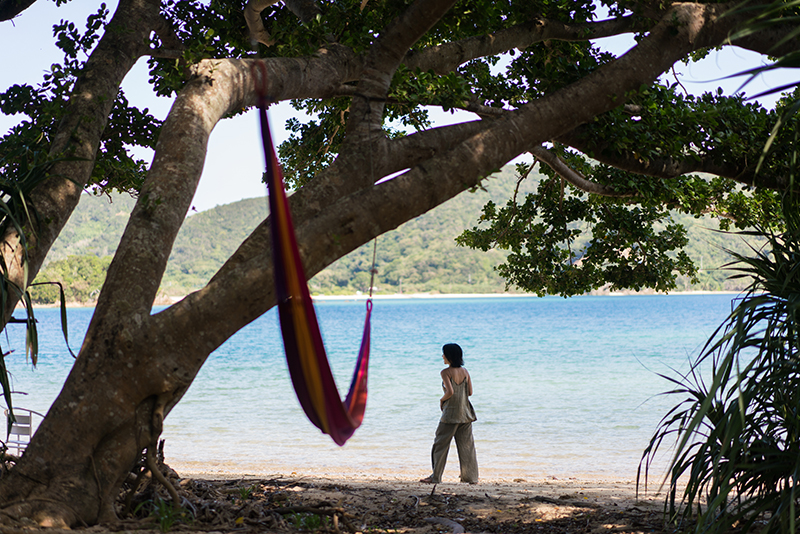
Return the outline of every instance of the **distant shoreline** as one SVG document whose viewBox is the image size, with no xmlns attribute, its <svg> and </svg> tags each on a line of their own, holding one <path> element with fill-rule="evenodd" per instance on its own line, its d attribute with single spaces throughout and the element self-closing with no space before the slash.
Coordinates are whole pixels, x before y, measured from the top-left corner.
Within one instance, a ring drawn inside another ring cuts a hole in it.
<svg viewBox="0 0 800 534">
<path fill-rule="evenodd" d="M 411 299 L 427 299 L 446 298 L 450 299 L 463 298 L 493 298 L 500 297 L 505 298 L 528 297 L 539 297 L 531 293 L 485 293 L 463 294 L 447 294 L 417 293 L 415 294 L 398 294 L 374 295 L 370 298 L 374 300 Z M 737 291 L 677 291 L 668 293 L 648 292 L 612 292 L 581 295 L 579 296 L 651 296 L 655 295 L 664 296 L 695 295 L 716 295 L 731 294 L 735 295 L 742 292 Z M 369 295 L 359 294 L 354 295 L 312 295 L 312 300 L 366 300 Z"/>
<path fill-rule="evenodd" d="M 428 299 L 458 299 L 539 297 L 531 293 L 467 293 L 463 294 L 415 293 L 413 294 L 377 294 L 370 297 L 374 300 Z M 623 291 L 619 292 L 605 292 L 593 293 L 577 296 L 609 296 L 613 297 L 630 296 L 651 296 L 655 295 L 664 296 L 705 295 L 734 295 L 741 294 L 741 291 L 698 291 L 677 291 L 668 293 Z M 353 294 L 351 295 L 312 295 L 312 301 L 339 301 L 366 300 L 369 295 L 361 294 Z M 162 297 L 156 300 L 156 306 L 167 306 L 177 303 L 187 296 L 172 296 Z M 96 306 L 96 302 L 92 303 L 68 302 L 66 308 L 91 308 Z M 61 304 L 34 304 L 34 308 L 58 308 Z M 17 309 L 22 309 L 22 304 L 18 303 Z"/>
</svg>

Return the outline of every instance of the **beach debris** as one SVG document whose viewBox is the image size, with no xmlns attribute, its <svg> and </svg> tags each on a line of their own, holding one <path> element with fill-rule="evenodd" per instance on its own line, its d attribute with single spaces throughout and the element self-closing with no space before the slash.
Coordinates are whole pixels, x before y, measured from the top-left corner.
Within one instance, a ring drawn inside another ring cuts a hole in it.
<svg viewBox="0 0 800 534">
<path fill-rule="evenodd" d="M 414 495 L 409 495 L 405 498 L 408 498 L 414 499 L 414 504 L 409 506 L 400 514 L 396 516 L 396 520 L 401 522 L 406 521 L 409 517 L 416 517 L 421 500 L 418 496 Z"/>
<path fill-rule="evenodd" d="M 424 520 L 429 523 L 436 523 L 441 524 L 448 527 L 452 529 L 453 534 L 462 534 L 466 531 L 463 526 L 455 521 L 446 518 L 436 517 L 429 517 Z"/>
<path fill-rule="evenodd" d="M 280 532 L 284 534 L 348 534 L 365 533 L 444 534 L 481 533 L 534 534 L 667 534 L 660 505 L 616 496 L 612 499 L 599 497 L 583 487 L 576 491 L 568 484 L 561 486 L 549 484 L 528 487 L 520 484 L 507 484 L 491 488 L 445 487 L 431 496 L 426 493 L 416 494 L 420 486 L 381 481 L 369 483 L 290 478 L 232 478 L 224 480 L 178 479 L 170 481 L 180 494 L 182 507 L 193 517 L 184 521 L 179 518 L 170 531 L 210 532 L 214 531 L 239 534 L 260 534 L 264 532 Z M 117 513 L 122 519 L 113 531 L 132 531 L 158 527 L 145 508 L 127 517 L 121 513 L 127 493 L 122 493 L 117 503 Z M 171 509 L 168 491 L 150 477 L 144 476 L 140 481 L 135 502 L 160 499 Z M 138 473 L 132 473 L 128 491 Z"/>
</svg>

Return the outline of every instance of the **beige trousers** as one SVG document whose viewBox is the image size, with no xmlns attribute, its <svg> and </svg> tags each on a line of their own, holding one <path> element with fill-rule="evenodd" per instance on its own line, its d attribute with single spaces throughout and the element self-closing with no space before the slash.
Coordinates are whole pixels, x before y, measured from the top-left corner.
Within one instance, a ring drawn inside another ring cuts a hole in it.
<svg viewBox="0 0 800 534">
<path fill-rule="evenodd" d="M 460 478 L 462 482 L 473 483 L 478 482 L 478 467 L 472 431 L 472 423 L 457 423 L 453 424 L 440 422 L 437 428 L 431 454 L 433 471 L 431 479 L 435 483 L 440 483 L 450 447 L 451 440 L 455 437 L 460 468 Z"/>
</svg>

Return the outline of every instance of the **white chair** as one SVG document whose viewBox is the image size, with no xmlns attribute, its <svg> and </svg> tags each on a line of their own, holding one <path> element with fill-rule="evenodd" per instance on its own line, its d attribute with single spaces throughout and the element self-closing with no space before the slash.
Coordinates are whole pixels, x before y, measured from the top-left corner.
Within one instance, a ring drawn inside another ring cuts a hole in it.
<svg viewBox="0 0 800 534">
<path fill-rule="evenodd" d="M 28 445 L 34 432 L 33 418 L 34 414 L 43 417 L 43 415 L 35 411 L 22 408 L 15 408 L 14 411 L 16 422 L 13 423 L 5 441 L 8 453 L 20 456 Z M 5 410 L 6 421 L 8 420 L 9 412 Z"/>
</svg>

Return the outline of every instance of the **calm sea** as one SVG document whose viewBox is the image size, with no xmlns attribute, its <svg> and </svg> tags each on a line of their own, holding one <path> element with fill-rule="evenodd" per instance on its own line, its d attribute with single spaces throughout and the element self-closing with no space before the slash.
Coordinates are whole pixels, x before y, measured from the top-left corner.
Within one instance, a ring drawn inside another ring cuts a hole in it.
<svg viewBox="0 0 800 534">
<path fill-rule="evenodd" d="M 165 420 L 166 461 L 180 472 L 283 473 L 397 477 L 416 477 L 429 474 L 429 451 L 438 417 L 442 344 L 452 342 L 461 344 L 474 385 L 473 403 L 479 418 L 473 426 L 482 476 L 489 478 L 595 477 L 632 479 L 652 432 L 673 401 L 661 394 L 670 384 L 657 374 L 688 370 L 689 361 L 730 312 L 733 295 L 676 295 L 672 296 L 602 296 L 565 299 L 526 297 L 382 299 L 375 301 L 368 406 L 364 424 L 344 447 L 338 447 L 305 419 L 291 387 L 274 309 L 245 328 L 213 353 L 184 399 Z M 63 343 L 57 310 L 40 310 L 40 360 L 35 371 L 25 362 L 23 327 L 11 325 L 0 346 L 16 350 L 8 359 L 15 389 L 30 393 L 15 400 L 17 405 L 46 413 L 73 362 Z M 317 310 L 331 363 L 341 391 L 346 392 L 363 325 L 364 301 L 318 301 Z M 77 352 L 93 309 L 69 310 L 70 342 Z M 458 469 L 454 445 L 444 480 L 457 481 Z"/>
</svg>

